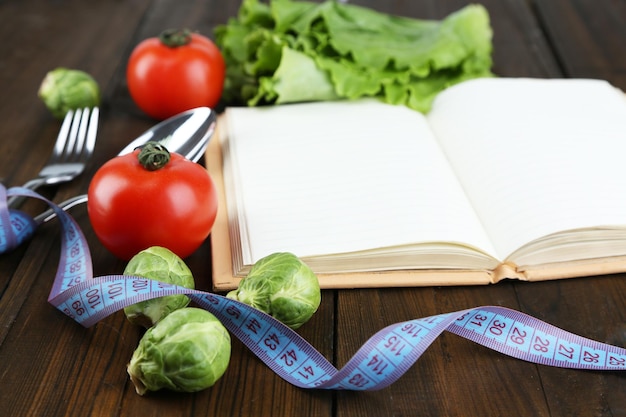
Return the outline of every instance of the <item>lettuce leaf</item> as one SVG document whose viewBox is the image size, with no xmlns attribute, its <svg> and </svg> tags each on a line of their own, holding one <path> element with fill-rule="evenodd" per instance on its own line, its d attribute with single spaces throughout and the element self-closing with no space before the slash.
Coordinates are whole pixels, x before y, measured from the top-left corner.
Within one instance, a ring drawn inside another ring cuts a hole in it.
<svg viewBox="0 0 626 417">
<path fill-rule="evenodd" d="M 336 100 L 342 97 L 338 96 L 327 72 L 320 69 L 311 57 L 288 47 L 284 45 L 279 65 L 272 77 L 262 77 L 256 96 L 248 101 L 248 105 L 254 105 L 262 101 L 272 101 L 278 104 L 294 102 Z"/>
<path fill-rule="evenodd" d="M 288 0 L 269 0 L 268 4 L 255 0 L 243 0 L 237 17 L 216 28 L 215 36 L 227 63 L 227 76 L 223 99 L 227 105 L 258 105 L 304 101 L 346 99 L 365 97 L 377 97 L 386 102 L 404 105 L 423 112 L 428 111 L 435 96 L 449 86 L 471 78 L 492 76 L 492 32 L 487 11 L 481 5 L 469 5 L 440 21 L 415 19 L 384 14 L 364 7 L 327 0 L 322 3 Z"/>
</svg>

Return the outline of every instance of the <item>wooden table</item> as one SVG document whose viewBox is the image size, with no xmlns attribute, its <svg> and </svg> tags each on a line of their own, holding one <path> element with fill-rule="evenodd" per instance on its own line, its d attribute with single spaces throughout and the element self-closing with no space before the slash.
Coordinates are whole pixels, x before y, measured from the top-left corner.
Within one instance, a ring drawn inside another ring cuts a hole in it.
<svg viewBox="0 0 626 417">
<path fill-rule="evenodd" d="M 118 312 L 88 330 L 81 327 L 46 303 L 59 258 L 59 225 L 52 221 L 40 229 L 33 240 L 0 258 L 0 415 L 12 416 L 358 416 L 626 416 L 626 373 L 569 370 L 531 364 L 505 356 L 445 332 L 401 379 L 385 390 L 365 393 L 300 390 L 280 379 L 235 339 L 230 367 L 215 387 L 196 394 L 156 393 L 143 398 L 137 395 L 125 372 L 127 363 L 142 333 Z M 59 126 L 35 95 L 45 72 L 57 66 L 80 68 L 92 74 L 102 86 L 104 101 L 96 153 L 84 174 L 69 184 L 41 191 L 58 202 L 85 191 L 93 172 L 154 121 L 143 115 L 129 99 L 124 76 L 127 55 L 139 41 L 170 27 L 189 27 L 211 36 L 213 28 L 237 13 L 239 2 L 188 0 L 81 1 L 8 0 L 0 3 L 0 176 L 5 185 L 19 185 L 33 176 L 44 164 L 52 148 Z M 324 291 L 320 311 L 299 332 L 339 367 L 377 330 L 396 322 L 483 305 L 499 305 L 521 310 L 572 332 L 607 343 L 626 346 L 626 276 L 621 274 L 540 283 L 506 282 L 487 287 L 447 287 Z M 626 2 L 617 0 L 546 0 L 542 1 L 486 0 L 494 31 L 494 71 L 500 76 L 567 77 L 605 78 L 626 91 Z M 379 2 L 362 0 L 354 2 L 386 12 L 422 18 L 441 18 L 466 4 L 463 0 L 436 0 Z M 88 238 L 96 275 L 121 273 L 125 265 L 101 246 L 91 230 L 84 206 L 71 211 Z M 208 243 L 188 259 L 200 289 L 210 290 L 210 248 Z M 32 199 L 24 208 L 36 214 L 43 206 Z"/>
</svg>

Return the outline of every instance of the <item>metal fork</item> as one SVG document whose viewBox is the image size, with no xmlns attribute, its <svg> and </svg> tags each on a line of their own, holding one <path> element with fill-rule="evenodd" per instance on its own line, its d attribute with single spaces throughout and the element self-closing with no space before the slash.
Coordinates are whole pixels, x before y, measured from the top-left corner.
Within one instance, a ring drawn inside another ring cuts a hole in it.
<svg viewBox="0 0 626 417">
<path fill-rule="evenodd" d="M 43 185 L 52 185 L 70 181 L 82 173 L 88 160 L 92 156 L 95 146 L 99 114 L 99 107 L 94 107 L 93 109 L 87 108 L 71 110 L 66 114 L 60 130 L 52 153 L 46 164 L 39 173 L 37 178 L 31 179 L 22 186 L 34 190 Z M 9 207 L 16 208 L 23 202 L 24 197 L 16 197 L 9 200 Z"/>
</svg>

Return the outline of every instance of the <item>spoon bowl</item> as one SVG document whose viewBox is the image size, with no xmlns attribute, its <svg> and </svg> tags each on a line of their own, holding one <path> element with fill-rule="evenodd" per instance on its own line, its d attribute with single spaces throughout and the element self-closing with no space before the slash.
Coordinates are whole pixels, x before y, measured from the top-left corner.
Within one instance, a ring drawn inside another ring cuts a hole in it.
<svg viewBox="0 0 626 417">
<path fill-rule="evenodd" d="M 141 147 L 149 141 L 153 141 L 158 142 L 165 146 L 169 151 L 180 154 L 195 162 L 197 162 L 203 154 L 214 132 L 216 124 L 216 116 L 214 111 L 207 107 L 198 107 L 178 114 L 167 119 L 159 123 L 152 127 L 128 144 L 118 155 L 121 156 L 132 152 L 136 149 Z"/>
</svg>

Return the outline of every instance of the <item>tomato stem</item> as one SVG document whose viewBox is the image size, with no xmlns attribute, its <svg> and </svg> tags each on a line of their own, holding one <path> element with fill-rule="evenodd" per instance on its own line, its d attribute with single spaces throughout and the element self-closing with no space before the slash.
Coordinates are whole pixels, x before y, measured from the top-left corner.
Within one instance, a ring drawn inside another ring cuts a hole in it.
<svg viewBox="0 0 626 417">
<path fill-rule="evenodd" d="M 159 39 L 161 43 L 170 48 L 174 48 L 186 45 L 191 42 L 191 31 L 188 29 L 166 29 L 159 35 Z"/>
<path fill-rule="evenodd" d="M 138 154 L 138 161 L 143 167 L 150 171 L 154 171 L 163 168 L 170 160 L 170 153 L 165 146 L 156 142 L 147 142 Z"/>
</svg>

